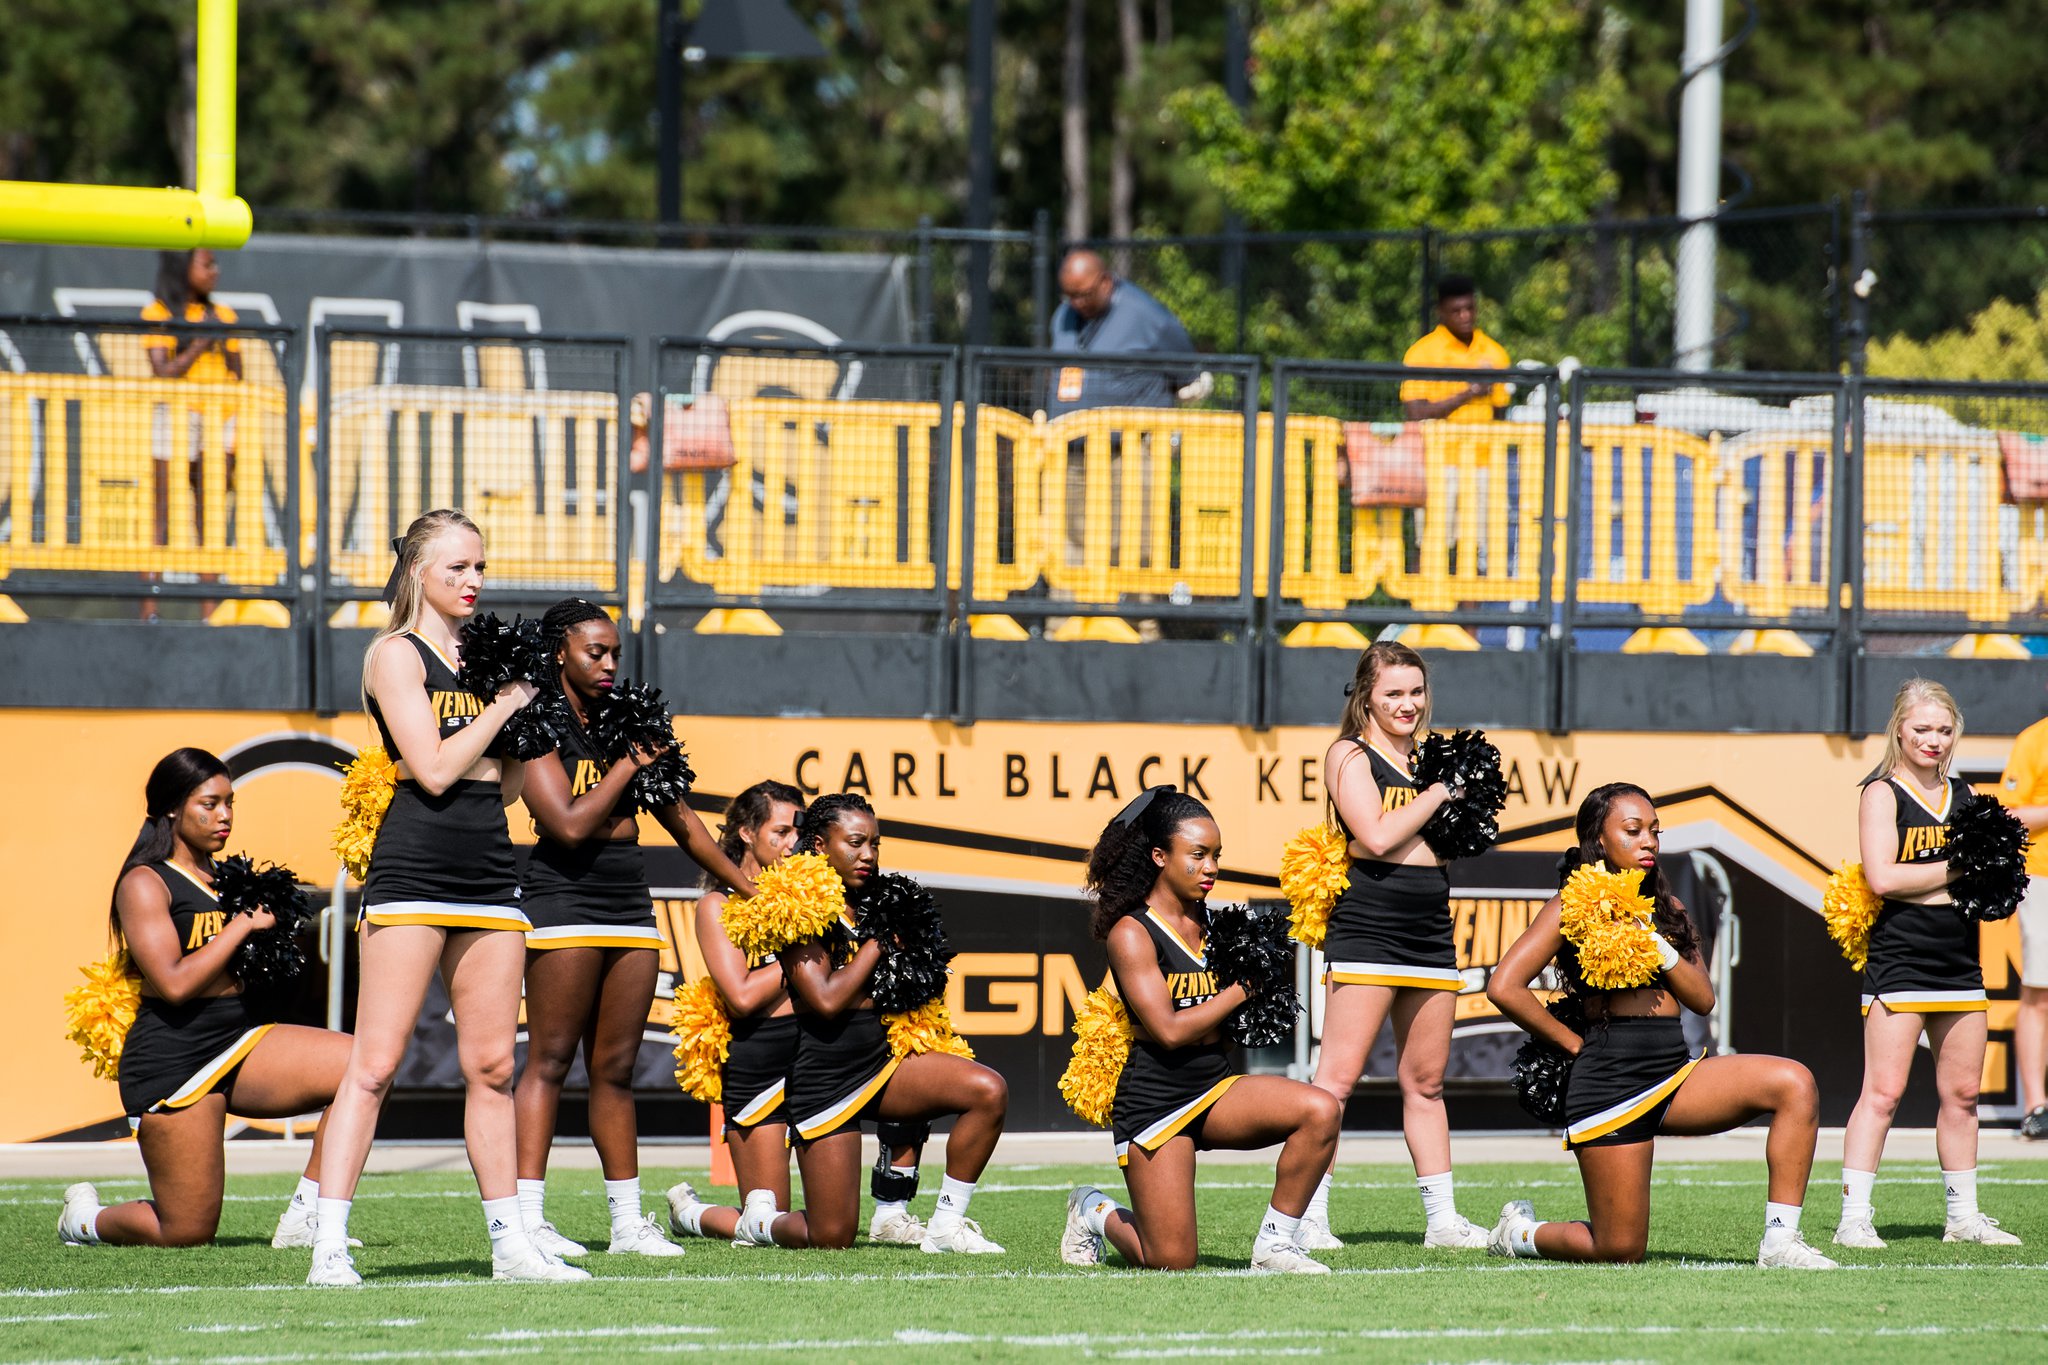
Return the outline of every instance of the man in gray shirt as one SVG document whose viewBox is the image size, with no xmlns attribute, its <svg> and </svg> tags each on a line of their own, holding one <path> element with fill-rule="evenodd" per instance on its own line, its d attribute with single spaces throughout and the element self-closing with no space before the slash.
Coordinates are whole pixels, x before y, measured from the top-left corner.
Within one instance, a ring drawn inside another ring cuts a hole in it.
<svg viewBox="0 0 2048 1365">
<path fill-rule="evenodd" d="M 1056 351 L 1125 355 L 1137 353 L 1190 354 L 1196 349 L 1185 328 L 1166 307 L 1137 285 L 1113 275 L 1097 252 L 1076 249 L 1064 258 L 1057 278 L 1064 301 L 1052 320 L 1051 348 Z M 1176 399 L 1196 401 L 1208 393 L 1207 374 L 1181 367 L 1166 371 L 1063 366 L 1054 377 L 1046 408 L 1049 419 L 1077 409 L 1109 407 L 1171 407 Z"/>
</svg>

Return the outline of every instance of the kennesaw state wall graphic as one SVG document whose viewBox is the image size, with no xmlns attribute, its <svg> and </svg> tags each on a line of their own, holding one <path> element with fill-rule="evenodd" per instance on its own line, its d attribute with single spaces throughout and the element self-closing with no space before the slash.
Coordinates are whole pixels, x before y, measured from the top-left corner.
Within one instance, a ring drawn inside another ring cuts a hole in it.
<svg viewBox="0 0 2048 1365">
<path fill-rule="evenodd" d="M 1079 892 L 1081 862 L 1104 822 L 1142 786 L 1168 781 L 1204 799 L 1218 815 L 1226 843 L 1219 901 L 1276 897 L 1280 848 L 1302 826 L 1321 818 L 1327 730 L 985 722 L 969 728 L 915 721 L 683 717 L 677 722 L 700 778 L 693 800 L 710 819 L 730 794 L 765 776 L 813 791 L 863 791 L 883 815 L 883 864 L 922 877 L 940 898 L 957 951 L 949 999 L 959 1029 L 1011 1081 L 1014 1130 L 1078 1126 L 1055 1093 L 1075 1006 L 1107 973 Z M 1845 1119 L 1861 1078 L 1856 978 L 1823 933 L 1817 907 L 1828 871 L 1855 856 L 1856 782 L 1875 762 L 1881 743 L 1815 736 L 1497 733 L 1512 789 L 1497 850 L 1453 868 L 1457 945 L 1463 977 L 1449 1093 L 1455 1124 L 1528 1126 L 1504 1084 L 1518 1033 L 1493 1013 L 1482 994 L 1489 970 L 1556 885 L 1554 866 L 1579 800 L 1602 781 L 1634 780 L 1659 798 L 1666 863 L 1707 939 L 1721 1000 L 1714 1016 L 1687 1021 L 1697 1040 L 1725 1049 L 1782 1053 L 1808 1062 L 1822 1082 L 1824 1122 Z M 329 848 L 341 768 L 369 734 L 359 715 L 19 710 L 0 721 L 10 752 L 69 757 L 0 790 L 13 888 L 7 907 L 11 990 L 0 996 L 7 1049 L 0 1141 L 123 1133 L 114 1084 L 95 1080 L 64 1039 L 62 997 L 81 965 L 104 953 L 112 877 L 140 822 L 142 784 L 154 760 L 182 743 L 208 747 L 228 761 L 237 777 L 236 831 L 229 849 L 287 863 L 351 917 L 355 896 Z M 664 946 L 663 979 L 640 1060 L 649 1132 L 704 1133 L 703 1109 L 675 1092 L 667 1034 L 666 989 L 701 972 L 692 931 L 698 873 L 651 825 L 644 834 Z M 424 1009 L 388 1132 L 456 1132 L 460 1095 L 444 998 Z M 2016 920 L 1984 926 L 1981 950 L 1992 1005 L 1983 1101 L 1994 1116 L 2013 1105 L 2010 1040 L 2019 980 Z M 1349 1116 L 1354 1126 L 1397 1126 L 1390 1039 L 1383 1037 Z M 1960 774 L 1988 788 L 2001 768 L 2010 738 L 1970 736 L 1962 743 Z M 1917 1067 L 1902 1122 L 1932 1122 L 1931 1066 Z M 1298 1046 L 1268 1050 L 1253 1065 L 1277 1068 L 1309 1060 L 1319 1008 Z M 515 841 L 533 840 L 523 807 L 507 812 Z M 302 1006 L 318 1020 L 325 987 L 314 986 Z"/>
</svg>

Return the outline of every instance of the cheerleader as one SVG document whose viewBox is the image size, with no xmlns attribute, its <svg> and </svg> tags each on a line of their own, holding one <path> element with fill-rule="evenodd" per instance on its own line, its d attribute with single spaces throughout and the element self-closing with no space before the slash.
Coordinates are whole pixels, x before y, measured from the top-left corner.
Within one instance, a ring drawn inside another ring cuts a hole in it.
<svg viewBox="0 0 2048 1365">
<path fill-rule="evenodd" d="M 1768 1113 L 1766 1224 L 1756 1264 L 1764 1268 L 1833 1269 L 1836 1264 L 1804 1243 L 1798 1223 L 1817 1135 L 1817 1090 L 1809 1069 L 1790 1059 L 1756 1055 L 1689 1058 L 1679 1006 L 1705 1014 L 1714 1008 L 1714 990 L 1701 960 L 1697 934 L 1684 908 L 1664 887 L 1657 867 L 1661 827 L 1653 801 L 1642 788 L 1619 782 L 1591 791 L 1576 814 L 1576 842 L 1561 864 L 1565 874 L 1594 861 L 1612 869 L 1644 872 L 1639 889 L 1655 906 L 1651 924 L 1642 928 L 1660 964 L 1650 985 L 1603 991 L 1586 982 L 1580 958 L 1561 930 L 1562 897 L 1553 897 L 1504 955 L 1490 978 L 1487 995 L 1505 1016 L 1574 1057 L 1566 1094 L 1566 1147 L 1578 1158 L 1589 1214 L 1586 1222 L 1537 1222 L 1527 1199 L 1507 1202 L 1488 1242 L 1495 1255 L 1577 1261 L 1640 1263 L 1647 1248 L 1654 1136 L 1720 1134 Z M 1568 992 L 1583 1001 L 1587 1024 L 1582 1037 L 1547 1011 L 1528 985 L 1554 960 Z"/>
<path fill-rule="evenodd" d="M 882 956 L 879 943 L 862 942 L 847 956 L 835 954 L 824 940 L 796 943 L 780 955 L 797 1022 L 797 1048 L 790 1068 L 786 1103 L 807 1204 L 803 1212 L 779 1213 L 772 1188 L 749 1189 L 734 1240 L 751 1245 L 845 1249 L 854 1241 L 859 1203 L 860 1121 L 914 1125 L 955 1115 L 946 1150 L 946 1172 L 933 1217 L 919 1246 L 926 1253 L 1002 1253 L 966 1215 L 974 1187 L 1000 1136 L 1007 1107 L 1007 1086 L 997 1071 L 963 1058 L 937 1052 L 894 1057 L 867 984 Z M 822 797 L 802 816 L 798 848 L 823 854 L 855 901 L 879 866 L 880 836 L 876 814 L 861 796 L 844 793 Z"/>
<path fill-rule="evenodd" d="M 1976 927 L 1952 909 L 1945 845 L 1951 816 L 1973 793 L 1949 771 L 1964 720 L 1950 693 L 1938 683 L 1916 678 L 1903 682 L 1896 695 L 1881 763 L 1863 782 L 1859 808 L 1859 845 L 1865 881 L 1883 903 L 1869 936 L 1863 991 L 1865 1070 L 1861 1093 L 1845 1129 L 1841 1218 L 1833 1242 L 1856 1249 L 1881 1249 L 1886 1245 L 1874 1229 L 1873 1185 L 1886 1138 L 1924 1030 L 1933 1056 L 1939 1104 L 1935 1138 L 1946 1195 L 1945 1241 L 2011 1246 L 2021 1241 L 1979 1210 L 1977 1200 L 1978 1096 L 1986 1048 L 1987 1010 Z"/>
<path fill-rule="evenodd" d="M 1314 1084 L 1344 1102 L 1352 1095 L 1384 1021 L 1392 1018 L 1405 1135 L 1427 1224 L 1422 1245 L 1428 1248 L 1477 1249 L 1487 1246 L 1487 1232 L 1455 1211 L 1449 1128 L 1442 1092 L 1461 980 L 1453 941 L 1448 874 L 1419 832 L 1453 794 L 1439 782 L 1419 791 L 1411 774 L 1418 740 L 1429 727 L 1430 697 L 1426 666 L 1414 649 L 1381 641 L 1360 655 L 1339 730 L 1325 757 L 1326 786 L 1352 858 L 1349 884 L 1330 914 L 1325 944 L 1327 996 Z M 1341 1248 L 1328 1219 L 1330 1175 L 1322 1175 L 1302 1223 L 1300 1243 L 1310 1251 Z"/>
<path fill-rule="evenodd" d="M 1273 1194 L 1252 1247 L 1253 1273 L 1329 1274 L 1298 1243 L 1298 1229 L 1317 1181 L 1332 1163 L 1341 1121 L 1342 1103 L 1322 1089 L 1282 1077 L 1237 1075 L 1230 1067 L 1222 1034 L 1224 1022 L 1248 997 L 1239 984 L 1219 989 L 1206 961 L 1209 893 L 1218 874 L 1222 839 L 1212 813 L 1199 801 L 1168 786 L 1144 792 L 1106 827 L 1090 855 L 1086 882 L 1095 902 L 1090 923 L 1095 938 L 1106 942 L 1114 986 L 1131 1015 L 1133 1040 L 1115 1091 L 1111 1129 L 1132 1202 L 1127 1209 L 1092 1185 L 1070 1194 L 1060 1256 L 1069 1265 L 1099 1265 L 1106 1240 L 1134 1267 L 1190 1269 L 1196 1262 L 1195 1166 L 1200 1149 L 1254 1150 L 1281 1143 Z"/>
<path fill-rule="evenodd" d="M 112 900 L 109 930 L 140 983 L 140 1002 L 121 1051 L 118 1078 L 122 1106 L 133 1125 L 153 1197 L 102 1208 L 91 1183 L 74 1184 L 66 1190 L 58 1229 L 64 1243 L 190 1247 L 211 1242 L 218 1229 L 226 1179 L 223 1128 L 226 1113 L 265 1118 L 293 1117 L 326 1107 L 336 1093 L 350 1049 L 346 1035 L 317 1028 L 265 1022 L 249 1008 L 229 966 L 242 942 L 276 924 L 268 910 L 223 917 L 214 890 L 213 859 L 231 836 L 234 800 L 229 771 L 211 752 L 182 747 L 158 761 L 145 784 L 146 819 L 122 866 Z M 307 1167 L 271 1241 L 276 1248 L 311 1246 L 325 1119 L 315 1130 Z"/>
<path fill-rule="evenodd" d="M 514 1051 L 528 920 L 519 905 L 518 875 L 503 808 L 518 796 L 520 765 L 498 756 L 495 742 L 505 721 L 537 694 L 528 682 L 508 683 L 488 704 L 463 690 L 457 680 L 460 624 L 473 613 L 485 569 L 481 535 L 460 511 L 436 510 L 416 518 L 400 541 L 388 593 L 391 622 L 373 638 L 365 657 L 364 701 L 381 741 L 398 762 L 398 782 L 376 837 L 362 899 L 357 1025 L 344 1081 L 331 1108 L 309 1285 L 339 1287 L 362 1284 L 345 1244 L 350 1205 L 381 1111 L 437 967 L 449 996 L 465 1090 L 465 1141 L 483 1205 L 494 1279 L 551 1281 L 588 1279 L 588 1274 L 535 1247 L 524 1229 L 517 1200 L 513 1091 Z"/>
<path fill-rule="evenodd" d="M 536 1246 L 555 1257 L 585 1256 L 588 1249 L 557 1231 L 544 1212 L 545 1179 L 562 1085 L 581 1042 L 585 1050 L 590 1131 L 599 1156 L 610 1223 L 609 1253 L 670 1257 L 683 1253 L 642 1209 L 632 1079 L 656 984 L 662 943 L 645 877 L 630 783 L 654 755 L 638 752 L 608 762 L 590 735 L 591 712 L 615 682 L 621 645 L 618 629 L 603 609 L 579 598 L 556 603 L 543 617 L 543 637 L 557 659 L 560 694 L 541 703 L 563 707 L 555 731 L 557 748 L 526 763 L 522 791 L 539 837 L 526 866 L 520 902 L 533 926 L 526 935 L 527 1061 L 514 1096 L 518 1145 L 518 1196 L 523 1225 Z M 710 874 L 751 888 L 692 811 L 679 804 L 650 812 Z"/>
</svg>

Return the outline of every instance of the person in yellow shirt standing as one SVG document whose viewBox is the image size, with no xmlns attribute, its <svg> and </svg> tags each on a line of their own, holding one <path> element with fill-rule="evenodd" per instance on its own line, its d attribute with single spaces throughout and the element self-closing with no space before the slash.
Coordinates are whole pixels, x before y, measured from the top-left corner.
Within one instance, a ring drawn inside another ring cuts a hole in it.
<svg viewBox="0 0 2048 1365">
<path fill-rule="evenodd" d="M 2041 834 L 2048 826 L 2048 719 L 2032 724 L 2016 738 L 1998 787 L 1999 796 L 2035 837 L 2027 855 L 2028 889 L 2018 912 L 2022 955 L 2020 1000 L 2015 1025 L 2015 1062 L 2022 1105 L 2025 1111 L 2018 1135 L 2028 1140 L 2048 1139 L 2048 1044 L 2048 841 Z"/>
<path fill-rule="evenodd" d="M 220 273 L 213 251 L 202 249 L 160 252 L 152 301 L 140 312 L 141 321 L 179 325 L 232 327 L 239 321 L 234 309 L 211 298 Z M 239 341 L 235 336 L 188 332 L 182 335 L 145 335 L 141 341 L 153 374 L 160 379 L 183 379 L 199 385 L 238 382 L 244 377 Z M 179 435 L 175 412 L 159 407 L 152 439 L 154 502 L 154 545 L 169 546 L 173 446 Z M 201 411 L 184 412 L 184 455 L 191 494 L 194 544 L 205 542 L 204 420 Z M 235 513 L 235 416 L 227 416 L 221 430 L 224 487 L 223 526 L 232 523 Z M 143 619 L 156 619 L 156 601 L 144 599 Z M 202 616 L 211 613 L 213 603 L 202 603 Z"/>
<path fill-rule="evenodd" d="M 1476 284 L 1468 275 L 1447 275 L 1437 283 L 1439 326 L 1408 349 L 1402 361 L 1407 367 L 1503 370 L 1511 365 L 1507 349 L 1476 327 Z M 1507 384 L 1466 383 L 1445 379 L 1417 379 L 1404 382 L 1399 391 L 1404 418 L 1411 421 L 1442 419 L 1459 422 L 1494 421 L 1496 409 L 1505 408 L 1511 397 Z"/>
</svg>

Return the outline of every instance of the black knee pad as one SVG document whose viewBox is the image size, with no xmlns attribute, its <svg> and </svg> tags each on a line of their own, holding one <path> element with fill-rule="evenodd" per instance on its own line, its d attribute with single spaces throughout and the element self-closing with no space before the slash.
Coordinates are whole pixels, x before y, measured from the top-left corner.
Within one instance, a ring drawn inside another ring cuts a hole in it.
<svg viewBox="0 0 2048 1365">
<path fill-rule="evenodd" d="M 929 1124 L 881 1121 L 877 1123 L 878 1154 L 871 1176 L 870 1188 L 872 1196 L 879 1202 L 907 1201 L 915 1197 L 919 1184 L 914 1157 L 911 1171 L 908 1175 L 898 1173 L 893 1169 L 892 1154 L 897 1147 L 909 1147 L 919 1152 L 930 1133 Z"/>
</svg>

